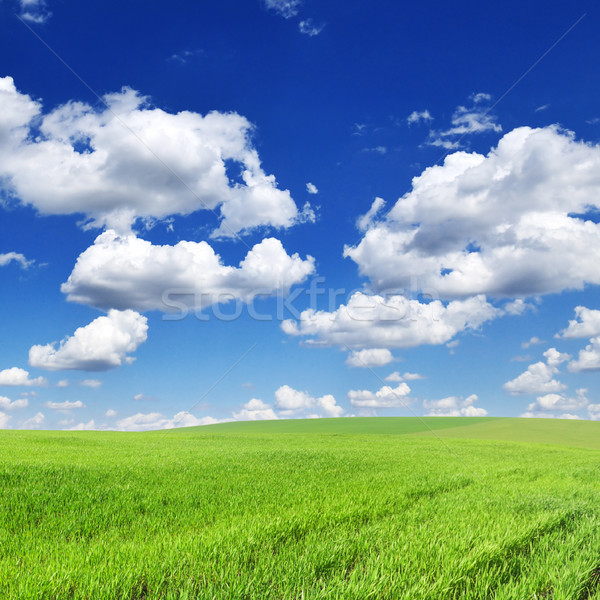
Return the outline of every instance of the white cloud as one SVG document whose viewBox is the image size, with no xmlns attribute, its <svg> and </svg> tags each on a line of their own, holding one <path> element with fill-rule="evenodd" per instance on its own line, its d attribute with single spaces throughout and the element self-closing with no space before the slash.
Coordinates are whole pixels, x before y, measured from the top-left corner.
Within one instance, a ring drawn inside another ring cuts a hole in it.
<svg viewBox="0 0 600 600">
<path fill-rule="evenodd" d="M 575 420 L 582 420 L 578 415 L 567 413 L 559 415 L 555 415 L 554 413 L 541 411 L 534 412 L 532 411 L 527 411 L 519 416 L 522 418 L 530 418 L 549 419 L 558 418 L 556 419 Z"/>
<path fill-rule="evenodd" d="M 359 231 L 363 232 L 369 229 L 374 221 L 376 216 L 380 213 L 381 209 L 385 206 L 385 202 L 381 197 L 376 197 L 371 206 L 368 212 L 360 216 L 357 220 L 357 227 Z"/>
<path fill-rule="evenodd" d="M 537 307 L 533 304 L 525 302 L 523 299 L 519 298 L 512 301 L 504 304 L 503 309 L 507 314 L 517 316 L 521 315 L 529 311 L 535 311 Z"/>
<path fill-rule="evenodd" d="M 578 358 L 572 361 L 568 364 L 568 370 L 572 372 L 595 371 L 600 370 L 600 336 L 591 339 L 589 344 L 583 349 L 579 351 Z"/>
<path fill-rule="evenodd" d="M 8 253 L 0 254 L 0 267 L 5 266 L 9 264 L 14 261 L 18 263 L 22 268 L 27 269 L 34 261 L 27 260 L 25 256 L 22 254 L 14 252 L 10 252 Z"/>
<path fill-rule="evenodd" d="M 521 343 L 521 348 L 526 349 L 534 345 L 536 345 L 544 343 L 544 341 L 539 338 L 535 336 L 532 336 L 528 341 L 524 342 Z"/>
<path fill-rule="evenodd" d="M 376 392 L 372 392 L 368 390 L 350 390 L 348 393 L 348 399 L 353 407 L 366 408 L 377 408 L 406 407 L 409 403 L 407 396 L 411 392 L 410 388 L 406 383 L 402 382 L 395 388 L 388 386 L 384 386 Z"/>
<path fill-rule="evenodd" d="M 342 415 L 344 410 L 341 406 L 337 405 L 334 397 L 328 394 L 318 398 L 315 398 L 305 391 L 296 390 L 287 385 L 283 385 L 275 391 L 275 405 L 282 416 L 289 416 L 304 412 L 316 410 L 320 412 L 319 416 L 332 417 L 338 417 Z"/>
<path fill-rule="evenodd" d="M 69 386 L 69 380 L 67 379 L 61 379 L 63 380 L 59 380 L 56 385 L 60 388 L 64 388 Z"/>
<path fill-rule="evenodd" d="M 25 408 L 29 405 L 27 398 L 22 398 L 12 401 L 8 398 L 0 395 L 0 409 L 5 410 L 11 410 Z"/>
<path fill-rule="evenodd" d="M 384 155 L 387 153 L 387 146 L 383 146 L 379 145 L 381 146 L 363 148 L 363 151 L 369 153 L 373 153 L 377 154 Z"/>
<path fill-rule="evenodd" d="M 73 431 L 83 431 L 96 430 L 97 428 L 94 420 L 92 419 L 86 423 L 82 422 L 72 427 L 68 428 L 68 430 Z"/>
<path fill-rule="evenodd" d="M 313 184 L 313 183 L 310 182 L 306 183 L 306 189 L 309 194 L 314 195 L 318 194 L 319 192 L 318 188 Z"/>
<path fill-rule="evenodd" d="M 152 413 L 138 413 L 117 421 L 116 425 L 118 430 L 127 431 L 141 431 L 159 429 L 169 429 L 183 427 L 188 427 L 215 424 L 220 421 L 211 417 L 198 418 L 185 410 L 176 414 L 170 419 L 158 412 Z"/>
<path fill-rule="evenodd" d="M 591 420 L 600 420 L 600 404 L 589 404 L 587 408 L 588 410 L 589 416 Z"/>
<path fill-rule="evenodd" d="M 54 410 L 64 411 L 68 411 L 74 409 L 84 408 L 87 406 L 81 401 L 69 401 L 57 402 L 49 401 L 45 403 L 46 408 L 47 407 Z"/>
<path fill-rule="evenodd" d="M 572 398 L 568 397 L 563 394 L 551 393 L 540 396 L 532 403 L 528 406 L 528 412 L 535 413 L 542 411 L 559 411 L 580 410 L 587 407 L 589 401 L 586 396 L 587 390 L 583 388 L 576 390 L 576 397 Z"/>
<path fill-rule="evenodd" d="M 345 363 L 352 367 L 361 367 L 365 368 L 385 366 L 394 360 L 392 353 L 388 349 L 376 348 L 371 349 L 353 350 L 349 355 Z"/>
<path fill-rule="evenodd" d="M 87 379 L 82 381 L 81 381 L 80 385 L 85 387 L 96 388 L 94 389 L 101 387 L 101 386 L 103 382 L 99 380 L 95 379 Z"/>
<path fill-rule="evenodd" d="M 48 20 L 52 15 L 52 13 L 48 11 L 46 3 L 42 0 L 20 0 L 21 11 L 20 18 L 31 23 L 41 24 Z"/>
<path fill-rule="evenodd" d="M 271 406 L 258 399 L 252 399 L 243 405 L 241 410 L 233 413 L 234 419 L 242 421 L 267 420 L 273 420 L 278 419 L 278 417 Z"/>
<path fill-rule="evenodd" d="M 27 420 L 22 423 L 21 428 L 24 429 L 35 429 L 40 427 L 45 421 L 45 416 L 42 412 L 37 412 L 34 416 Z"/>
<path fill-rule="evenodd" d="M 489 93 L 479 92 L 481 93 L 475 93 L 471 95 L 471 98 L 475 105 L 483 102 L 487 102 L 491 101 L 492 97 Z"/>
<path fill-rule="evenodd" d="M 589 309 L 583 306 L 579 306 L 575 307 L 575 320 L 569 320 L 569 324 L 567 328 L 556 334 L 556 337 L 563 338 L 581 338 L 586 337 L 590 338 L 600 336 L 600 310 Z"/>
<path fill-rule="evenodd" d="M 10 193 L 43 214 L 84 214 L 96 226 L 106 226 L 127 232 L 137 218 L 163 218 L 176 214 L 186 215 L 199 210 L 219 210 L 222 221 L 214 236 L 227 237 L 261 226 L 290 227 L 298 216 L 298 210 L 288 191 L 278 189 L 275 178 L 263 171 L 258 154 L 250 140 L 252 126 L 246 118 L 234 113 L 211 112 L 205 116 L 188 111 L 172 114 L 149 106 L 149 100 L 128 87 L 103 97 L 107 107 L 98 109 L 81 102 L 70 102 L 43 115 L 40 104 L 17 91 L 11 77 L 0 78 L 0 173 Z"/>
<path fill-rule="evenodd" d="M 422 111 L 414 111 L 407 117 L 407 121 L 408 125 L 421 122 L 427 122 L 433 120 L 433 118 L 428 109 L 426 109 Z"/>
<path fill-rule="evenodd" d="M 482 324 L 498 315 L 498 311 L 481 296 L 450 302 L 446 307 L 439 301 L 424 303 L 398 295 L 386 297 L 355 292 L 346 304 L 331 312 L 308 309 L 301 313 L 299 322 L 285 320 L 281 325 L 285 333 L 296 336 L 312 336 L 307 344 L 350 346 L 348 347 L 404 348 L 427 344 L 444 344 L 458 333 L 467 329 L 477 329 Z"/>
<path fill-rule="evenodd" d="M 311 37 L 315 36 L 321 33 L 326 25 L 322 24 L 317 24 L 311 18 L 305 20 L 299 21 L 299 31 L 303 34 L 307 35 Z"/>
<path fill-rule="evenodd" d="M 43 386 L 47 384 L 47 380 L 43 377 L 39 377 L 32 379 L 29 378 L 29 372 L 20 368 L 14 367 L 0 371 L 0 386 Z"/>
<path fill-rule="evenodd" d="M 0 412 L 0 429 L 4 429 L 7 428 L 8 424 L 12 418 L 12 417 L 2 412 Z"/>
<path fill-rule="evenodd" d="M 423 407 L 429 411 L 426 416 L 464 416 L 468 417 L 481 416 L 486 416 L 488 413 L 486 409 L 473 406 L 479 400 L 478 395 L 474 394 L 469 396 L 465 399 L 461 397 L 452 396 L 437 400 L 430 401 L 426 400 L 423 403 Z"/>
<path fill-rule="evenodd" d="M 309 256 L 305 261 L 296 254 L 289 256 L 278 239 L 268 238 L 255 245 L 237 267 L 223 265 L 220 257 L 207 242 L 180 242 L 174 246 L 156 245 L 131 235 L 120 236 L 110 229 L 98 236 L 94 244 L 80 255 L 70 276 L 61 288 L 69 300 L 104 309 L 112 308 L 123 309 L 175 311 L 187 306 L 202 308 L 218 302 L 226 302 L 235 298 L 249 301 L 258 295 L 271 295 L 277 292 L 286 293 L 292 285 L 302 282 L 314 269 L 314 259 Z"/>
<path fill-rule="evenodd" d="M 272 10 L 281 16 L 287 19 L 291 18 L 297 15 L 301 6 L 302 6 L 303 0 L 264 0 L 264 3 L 267 8 Z"/>
<path fill-rule="evenodd" d="M 87 326 L 78 328 L 73 335 L 62 340 L 56 349 L 56 343 L 44 345 L 34 345 L 29 352 L 29 362 L 33 366 L 49 370 L 66 370 L 103 371 L 126 364 L 131 364 L 135 359 L 127 354 L 135 351 L 147 338 L 147 319 L 136 312 L 129 310 L 124 311 L 110 310 L 107 316 L 98 317 Z"/>
<path fill-rule="evenodd" d="M 521 297 L 559 292 L 566 289 L 581 289 L 587 284 L 600 284 L 600 276 L 596 258 L 600 251 L 600 224 L 576 216 L 600 206 L 600 146 L 576 141 L 571 133 L 552 127 L 537 129 L 522 127 L 507 133 L 486 157 L 476 153 L 456 152 L 446 157 L 443 165 L 430 167 L 413 180 L 412 190 L 400 198 L 384 221 L 369 229 L 356 247 L 345 247 L 345 254 L 357 263 L 361 274 L 367 276 L 376 290 L 410 289 L 416 280 L 420 289 L 435 290 L 440 298 L 457 298 L 481 293 L 501 297 Z"/>
<path fill-rule="evenodd" d="M 105 417 L 112 418 L 116 416 L 118 412 L 113 409 L 108 409 L 105 414 Z"/>
<path fill-rule="evenodd" d="M 559 353 L 555 348 L 551 348 L 544 353 L 547 362 L 538 362 L 529 366 L 527 370 L 516 378 L 504 384 L 503 388 L 511 394 L 551 394 L 561 392 L 567 386 L 552 377 L 559 372 L 558 366 L 570 358 L 569 354 Z"/>
</svg>

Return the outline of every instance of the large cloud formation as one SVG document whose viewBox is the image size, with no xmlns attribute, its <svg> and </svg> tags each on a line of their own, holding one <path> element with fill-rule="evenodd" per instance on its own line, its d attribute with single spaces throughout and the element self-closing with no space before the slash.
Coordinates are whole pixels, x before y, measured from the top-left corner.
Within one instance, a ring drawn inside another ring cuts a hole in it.
<svg viewBox="0 0 600 600">
<path fill-rule="evenodd" d="M 368 277 L 376 290 L 409 289 L 417 283 L 419 289 L 433 291 L 438 297 L 448 299 L 484 294 L 499 297 L 527 296 L 558 292 L 567 289 L 581 289 L 586 283 L 600 284 L 600 274 L 596 258 L 600 252 L 600 225 L 588 216 L 600 207 L 600 146 L 576 141 L 571 133 L 554 126 L 538 129 L 520 127 L 506 134 L 486 156 L 476 153 L 456 152 L 446 157 L 443 165 L 430 167 L 413 180 L 412 190 L 399 199 L 385 219 L 372 224 L 358 245 L 345 248 L 345 254 L 357 263 L 362 274 Z"/>
<path fill-rule="evenodd" d="M 282 324 L 283 331 L 290 335 L 311 337 L 307 343 L 327 346 L 336 345 L 353 348 L 407 348 L 425 344 L 443 344 L 465 329 L 477 329 L 485 322 L 496 317 L 500 313 L 481 296 L 451 302 L 446 306 L 439 301 L 424 303 L 398 295 L 387 297 L 356 292 L 351 297 L 348 302 L 332 312 L 309 309 L 302 312 L 299 321 L 285 320 Z"/>
<path fill-rule="evenodd" d="M 131 364 L 135 359 L 127 354 L 136 351 L 138 346 L 147 340 L 147 318 L 131 310 L 122 311 L 110 310 L 107 316 L 100 316 L 86 326 L 78 328 L 73 335 L 62 340 L 57 348 L 55 343 L 32 346 L 29 352 L 29 362 L 32 366 L 52 371 L 63 370 L 105 371 L 126 364 Z"/>
<path fill-rule="evenodd" d="M 85 103 L 73 101 L 44 114 L 40 103 L 17 91 L 12 77 L 0 78 L 0 176 L 9 193 L 25 204 L 33 206 L 43 214 L 84 214 L 93 224 L 127 231 L 136 218 L 161 218 L 175 214 L 185 215 L 204 209 L 219 211 L 221 222 L 213 236 L 229 237 L 258 226 L 288 227 L 301 217 L 288 191 L 278 189 L 275 177 L 264 172 L 259 157 L 250 140 L 252 126 L 246 118 L 234 113 L 212 112 L 204 116 L 187 110 L 173 114 L 151 107 L 147 98 L 129 88 L 104 96 L 105 108 L 97 109 Z"/>
<path fill-rule="evenodd" d="M 112 308 L 121 309 L 174 311 L 186 307 L 202 308 L 218 302 L 223 302 L 236 298 L 248 301 L 258 295 L 272 294 L 277 292 L 286 293 L 292 285 L 302 282 L 314 269 L 314 259 L 309 256 L 305 261 L 296 254 L 289 256 L 278 239 L 268 238 L 255 245 L 237 267 L 223 265 L 219 256 L 207 242 L 180 242 L 174 246 L 154 245 L 131 234 L 120 236 L 112 229 L 100 234 L 92 246 L 80 255 L 70 276 L 61 289 L 71 301 L 87 304 L 105 310 Z"/>
</svg>

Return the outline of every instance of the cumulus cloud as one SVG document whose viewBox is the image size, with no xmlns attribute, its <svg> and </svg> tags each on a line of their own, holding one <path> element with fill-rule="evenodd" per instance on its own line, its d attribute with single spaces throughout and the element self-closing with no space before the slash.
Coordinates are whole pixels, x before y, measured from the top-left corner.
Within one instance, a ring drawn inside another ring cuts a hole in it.
<svg viewBox="0 0 600 600">
<path fill-rule="evenodd" d="M 302 6 L 303 0 L 263 0 L 265 5 L 268 9 L 272 10 L 281 16 L 287 19 L 291 18 L 297 15 L 301 6 Z"/>
<path fill-rule="evenodd" d="M 45 406 L 54 410 L 63 411 L 68 411 L 73 409 L 86 408 L 85 404 L 81 401 L 69 401 L 57 402 L 49 401 L 45 403 Z"/>
<path fill-rule="evenodd" d="M 51 17 L 52 13 L 47 8 L 46 2 L 43 0 L 19 0 L 21 8 L 20 18 L 31 23 L 40 24 L 44 23 Z"/>
<path fill-rule="evenodd" d="M 600 146 L 577 141 L 572 134 L 553 126 L 539 129 L 521 127 L 510 132 L 485 156 L 476 153 L 456 152 L 446 157 L 442 165 L 430 167 L 413 179 L 412 190 L 399 199 L 384 221 L 368 229 L 359 245 L 345 248 L 345 255 L 357 263 L 361 274 L 367 276 L 376 290 L 409 289 L 416 281 L 420 289 L 435 290 L 440 298 L 456 298 L 479 294 L 501 297 L 522 297 L 559 292 L 566 289 L 581 289 L 587 284 L 600 284 L 600 276 L 596 258 L 600 251 L 600 225 L 585 216 L 600 206 Z"/>
<path fill-rule="evenodd" d="M 376 348 L 371 349 L 355 350 L 348 355 L 348 357 L 345 363 L 352 367 L 361 367 L 366 368 L 384 366 L 395 360 L 392 354 L 388 349 Z"/>
<path fill-rule="evenodd" d="M 93 225 L 128 231 L 137 218 L 163 218 L 176 214 L 186 215 L 199 210 L 219 211 L 221 222 L 213 236 L 227 237 L 261 226 L 290 227 L 298 216 L 298 210 L 288 191 L 278 189 L 275 177 L 264 172 L 257 152 L 251 142 L 252 125 L 244 117 L 234 113 L 212 112 L 204 116 L 188 111 L 172 114 L 150 106 L 147 98 L 128 87 L 104 97 L 105 107 L 98 109 L 84 103 L 73 101 L 44 114 L 41 105 L 17 90 L 11 77 L 0 78 L 0 175 L 10 194 L 44 214 L 84 214 Z"/>
<path fill-rule="evenodd" d="M 402 376 L 397 370 L 386 377 L 385 380 L 391 382 L 411 381 L 425 379 L 423 375 L 416 373 L 405 372 Z"/>
<path fill-rule="evenodd" d="M 551 394 L 560 392 L 566 388 L 566 385 L 553 378 L 559 371 L 558 366 L 570 358 L 568 354 L 560 353 L 554 348 L 550 348 L 544 354 L 546 362 L 540 361 L 529 366 L 527 370 L 516 378 L 504 384 L 503 388 L 510 393 L 514 395 L 519 394 Z"/>
<path fill-rule="evenodd" d="M 117 415 L 117 411 L 116 411 L 113 409 L 108 409 L 105 414 L 105 417 L 112 418 L 113 418 Z"/>
<path fill-rule="evenodd" d="M 76 425 L 69 428 L 68 429 L 68 430 L 73 431 L 86 431 L 95 430 L 98 428 L 97 427 L 94 420 L 93 419 L 87 422 L 82 422 Z"/>
<path fill-rule="evenodd" d="M 495 317 L 500 313 L 481 296 L 451 302 L 446 306 L 439 301 L 424 303 L 398 295 L 386 297 L 355 292 L 346 304 L 331 312 L 308 309 L 302 312 L 299 321 L 285 320 L 282 324 L 283 331 L 290 335 L 311 337 L 307 344 L 348 346 L 352 348 L 406 348 L 426 344 L 436 345 L 445 343 L 458 333 L 467 329 L 476 330 L 485 322 Z"/>
<path fill-rule="evenodd" d="M 478 395 L 474 394 L 465 398 L 454 396 L 447 397 L 439 400 L 424 400 L 423 407 L 429 411 L 426 416 L 464 416 L 468 417 L 481 416 L 485 416 L 488 414 L 487 410 L 473 405 L 479 400 Z"/>
<path fill-rule="evenodd" d="M 26 408 L 29 404 L 27 398 L 22 398 L 12 401 L 8 398 L 0 395 L 0 409 L 5 410 L 13 410 L 17 409 Z"/>
<path fill-rule="evenodd" d="M 124 311 L 110 310 L 107 316 L 98 317 L 87 326 L 78 328 L 73 335 L 62 340 L 57 348 L 55 343 L 33 346 L 29 352 L 29 363 L 33 366 L 51 371 L 62 370 L 105 371 L 126 364 L 131 364 L 135 359 L 127 354 L 135 351 L 147 338 L 147 319 L 135 311 L 129 310 Z"/>
<path fill-rule="evenodd" d="M 371 206 L 368 212 L 360 216 L 357 220 L 357 228 L 362 232 L 366 231 L 370 228 L 374 221 L 376 217 L 380 212 L 385 205 L 385 201 L 381 197 L 376 197 Z"/>
<path fill-rule="evenodd" d="M 568 397 L 564 394 L 560 393 L 550 393 L 538 397 L 535 402 L 528 405 L 528 412 L 535 413 L 542 411 L 576 411 L 587 407 L 589 401 L 586 396 L 587 390 L 583 388 L 576 390 L 576 397 Z"/>
<path fill-rule="evenodd" d="M 313 411 L 317 411 L 318 414 L 310 414 L 309 416 L 339 417 L 343 414 L 344 410 L 341 406 L 337 405 L 335 398 L 331 395 L 325 395 L 319 398 L 315 398 L 307 392 L 296 390 L 288 385 L 284 385 L 275 391 L 275 405 L 282 416 L 292 416 L 302 412 Z"/>
<path fill-rule="evenodd" d="M 407 396 L 411 391 L 409 386 L 403 382 L 396 387 L 384 386 L 376 392 L 365 390 L 350 390 L 348 393 L 348 399 L 353 407 L 364 408 L 379 408 L 406 407 L 409 403 Z"/>
<path fill-rule="evenodd" d="M 8 424 L 12 418 L 11 416 L 6 414 L 2 412 L 0 412 L 0 429 L 4 429 L 8 427 Z"/>
<path fill-rule="evenodd" d="M 151 413 L 137 413 L 116 422 L 116 429 L 124 431 L 140 431 L 160 429 L 169 429 L 183 427 L 188 427 L 215 424 L 220 421 L 211 417 L 205 417 L 199 418 L 186 411 L 181 411 L 170 418 L 166 417 L 162 414 L 157 412 Z"/>
<path fill-rule="evenodd" d="M 10 252 L 8 253 L 0 254 L 0 267 L 5 266 L 13 262 L 18 263 L 22 268 L 26 269 L 34 262 L 26 259 L 23 254 L 14 252 Z"/>
<path fill-rule="evenodd" d="M 49 382 L 43 377 L 38 377 L 30 380 L 29 372 L 20 368 L 14 367 L 0 371 L 0 386 L 44 386 Z"/>
<path fill-rule="evenodd" d="M 86 387 L 94 388 L 95 389 L 101 387 L 101 386 L 103 382 L 99 380 L 95 379 L 87 379 L 82 381 L 81 381 L 80 385 Z"/>
<path fill-rule="evenodd" d="M 258 399 L 252 399 L 243 405 L 241 410 L 233 413 L 234 419 L 242 421 L 267 420 L 273 420 L 278 419 L 278 417 L 271 406 Z"/>
<path fill-rule="evenodd" d="M 292 285 L 302 282 L 314 269 L 314 259 L 309 256 L 304 260 L 297 254 L 289 256 L 278 239 L 268 238 L 255 245 L 237 267 L 223 265 L 220 257 L 207 242 L 180 242 L 174 246 L 156 245 L 132 235 L 119 236 L 114 230 L 108 230 L 100 235 L 92 246 L 80 255 L 70 276 L 61 288 L 69 300 L 103 309 L 161 310 L 165 312 L 180 311 L 182 305 L 200 308 L 234 299 L 249 301 L 258 295 L 286 293 Z"/>
<path fill-rule="evenodd" d="M 313 183 L 310 182 L 306 183 L 306 189 L 309 194 L 314 195 L 318 194 L 319 192 L 318 188 L 313 184 Z"/>
<path fill-rule="evenodd" d="M 544 343 L 544 341 L 539 338 L 535 336 L 532 336 L 528 341 L 524 342 L 521 343 L 521 348 L 526 349 L 534 345 L 536 345 Z"/>
<path fill-rule="evenodd" d="M 600 336 L 591 339 L 589 344 L 583 349 L 579 351 L 578 358 L 572 361 L 568 364 L 568 370 L 572 372 L 595 371 L 600 370 Z"/>
<path fill-rule="evenodd" d="M 557 334 L 556 337 L 563 338 L 581 338 L 586 337 L 590 338 L 600 336 L 600 310 L 589 309 L 583 306 L 577 306 L 575 309 L 575 320 L 569 320 L 569 326 Z"/>
<path fill-rule="evenodd" d="M 42 412 L 38 412 L 32 417 L 23 422 L 21 426 L 22 429 L 36 429 L 40 427 L 45 421 L 45 416 Z"/>
</svg>

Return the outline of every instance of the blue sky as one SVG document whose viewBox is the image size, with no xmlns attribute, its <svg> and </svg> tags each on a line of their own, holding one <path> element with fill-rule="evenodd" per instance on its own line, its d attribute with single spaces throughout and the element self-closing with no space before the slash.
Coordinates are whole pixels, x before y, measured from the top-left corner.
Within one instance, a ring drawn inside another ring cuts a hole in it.
<svg viewBox="0 0 600 600">
<path fill-rule="evenodd" d="M 439 2 L 403 3 L 376 1 L 246 0 L 82 3 L 71 0 L 0 0 L 0 427 L 14 428 L 141 430 L 243 419 L 396 415 L 532 416 L 600 419 L 600 268 L 600 106 L 598 10 L 594 3 Z"/>
</svg>

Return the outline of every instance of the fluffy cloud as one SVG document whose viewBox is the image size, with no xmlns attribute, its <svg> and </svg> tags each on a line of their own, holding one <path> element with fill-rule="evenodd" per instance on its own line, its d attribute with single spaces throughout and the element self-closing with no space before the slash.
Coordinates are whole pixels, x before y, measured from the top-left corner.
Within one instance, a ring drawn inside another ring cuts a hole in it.
<svg viewBox="0 0 600 600">
<path fill-rule="evenodd" d="M 110 310 L 107 316 L 99 317 L 86 326 L 77 329 L 73 335 L 62 340 L 56 349 L 56 343 L 33 346 L 29 352 L 29 363 L 33 366 L 49 370 L 66 370 L 103 371 L 120 366 L 124 363 L 131 364 L 135 359 L 127 354 L 135 351 L 147 338 L 147 319 L 136 312 L 129 310 L 124 311 Z"/>
<path fill-rule="evenodd" d="M 551 348 L 544 353 L 547 362 L 538 362 L 529 366 L 527 370 L 516 378 L 504 384 L 503 388 L 511 394 L 552 394 L 560 392 L 566 388 L 566 386 L 552 377 L 559 372 L 558 366 L 570 358 L 569 354 L 559 353 L 555 348 Z"/>
<path fill-rule="evenodd" d="M 302 282 L 314 269 L 314 259 L 309 256 L 305 261 L 296 254 L 289 256 L 278 239 L 268 238 L 255 245 L 237 267 L 223 265 L 220 257 L 207 242 L 180 242 L 174 246 L 152 244 L 133 235 L 119 236 L 113 229 L 100 234 L 92 246 L 80 255 L 70 276 L 61 288 L 69 300 L 105 309 L 113 308 L 122 309 L 175 311 L 184 306 L 201 308 L 220 301 L 225 302 L 235 298 L 249 301 L 257 295 L 273 294 L 278 291 L 286 292 L 292 285 Z"/>
<path fill-rule="evenodd" d="M 289 416 L 297 414 L 301 412 L 318 411 L 319 414 L 310 414 L 309 416 L 339 417 L 343 414 L 344 410 L 341 406 L 337 405 L 335 398 L 331 395 L 325 395 L 319 398 L 315 398 L 305 391 L 296 390 L 287 385 L 284 385 L 275 391 L 275 405 L 282 416 Z"/>
<path fill-rule="evenodd" d="M 374 348 L 373 349 L 353 350 L 348 356 L 346 363 L 347 364 L 352 367 L 363 367 L 363 368 L 384 366 L 395 360 L 392 354 L 388 349 Z"/>
<path fill-rule="evenodd" d="M 39 377 L 32 379 L 29 378 L 29 372 L 20 368 L 14 367 L 0 371 L 0 386 L 42 386 L 47 384 L 47 380 L 43 377 Z"/>
<path fill-rule="evenodd" d="M 97 428 L 94 420 L 92 419 L 86 423 L 82 422 L 74 426 L 69 428 L 68 430 L 75 431 L 85 431 L 96 430 Z"/>
<path fill-rule="evenodd" d="M 130 88 L 104 96 L 105 107 L 100 110 L 81 102 L 70 102 L 43 115 L 41 105 L 17 91 L 11 77 L 0 78 L 0 175 L 9 192 L 24 204 L 33 206 L 43 214 L 84 214 L 95 225 L 128 230 L 136 218 L 163 218 L 175 214 L 185 215 L 200 210 L 220 211 L 221 223 L 214 236 L 228 237 L 258 226 L 290 227 L 300 215 L 288 191 L 278 189 L 275 178 L 262 170 L 259 157 L 250 140 L 252 125 L 243 117 L 234 113 L 211 112 L 205 116 L 187 111 L 172 114 L 149 106 L 149 100 Z"/>
<path fill-rule="evenodd" d="M 376 290 L 410 289 L 416 280 L 420 289 L 434 291 L 441 298 L 455 298 L 481 294 L 505 297 L 525 296 L 559 292 L 566 289 L 582 289 L 586 283 L 599 284 L 600 280 L 596 257 L 600 251 L 600 225 L 584 216 L 600 206 L 600 146 L 576 141 L 571 133 L 552 127 L 537 129 L 522 127 L 507 133 L 486 157 L 476 153 L 456 152 L 446 157 L 443 165 L 430 167 L 413 180 L 412 190 L 399 199 L 385 219 L 371 226 L 357 246 L 345 248 L 345 255 L 357 262 L 361 274 L 368 276 Z"/>
<path fill-rule="evenodd" d="M 306 189 L 309 194 L 314 195 L 318 194 L 319 192 L 318 188 L 313 183 L 309 182 L 307 183 L 306 184 Z"/>
<path fill-rule="evenodd" d="M 572 361 L 568 364 L 568 370 L 572 372 L 592 371 L 596 371 L 600 370 L 600 336 L 591 339 L 589 344 L 583 349 L 579 351 L 578 358 Z"/>
<path fill-rule="evenodd" d="M 8 398 L 0 395 L 0 409 L 5 410 L 11 410 L 25 408 L 30 404 L 26 398 L 22 398 L 12 401 Z"/>
<path fill-rule="evenodd" d="M 479 399 L 477 395 L 473 394 L 464 399 L 462 397 L 452 396 L 437 400 L 423 402 L 423 407 L 429 411 L 426 416 L 464 416 L 468 417 L 479 416 L 485 416 L 489 413 L 483 408 L 473 406 Z"/>
<path fill-rule="evenodd" d="M 74 409 L 84 408 L 87 406 L 80 401 L 69 401 L 57 402 L 49 401 L 45 403 L 45 406 L 54 410 L 63 411 L 68 411 Z"/>
<path fill-rule="evenodd" d="M 408 403 L 407 395 L 411 392 L 410 388 L 406 383 L 402 382 L 395 388 L 388 386 L 384 386 L 376 392 L 372 392 L 368 390 L 350 390 L 348 393 L 348 398 L 353 407 L 364 408 L 379 408 L 406 407 Z"/>
<path fill-rule="evenodd" d="M 274 420 L 279 418 L 270 406 L 259 399 L 251 399 L 249 402 L 245 403 L 240 411 L 233 413 L 234 419 L 243 421 L 266 420 Z"/>
<path fill-rule="evenodd" d="M 37 412 L 34 416 L 27 420 L 22 423 L 21 427 L 24 429 L 35 429 L 40 427 L 45 421 L 45 416 L 42 412 Z"/>
<path fill-rule="evenodd" d="M 12 418 L 12 417 L 2 412 L 0 412 L 0 429 L 4 429 L 7 428 L 8 424 Z"/>
<path fill-rule="evenodd" d="M 175 428 L 208 425 L 220 422 L 212 417 L 198 418 L 185 410 L 176 414 L 170 419 L 158 412 L 152 413 L 138 413 L 117 421 L 116 425 L 118 430 L 127 431 L 141 431 L 159 429 L 170 429 Z"/>
<path fill-rule="evenodd" d="M 583 306 L 577 306 L 575 310 L 576 319 L 569 321 L 568 327 L 557 334 L 556 337 L 563 338 L 576 338 L 600 336 L 600 310 L 595 310 L 587 308 Z"/>
<path fill-rule="evenodd" d="M 405 372 L 402 376 L 397 370 L 386 377 L 385 380 L 391 382 L 411 381 L 425 379 L 423 375 L 416 373 Z"/>
<path fill-rule="evenodd" d="M 287 19 L 291 18 L 297 15 L 302 4 L 302 0 L 264 0 L 264 4 L 268 9 L 272 10 L 281 16 Z"/>
<path fill-rule="evenodd" d="M 350 346 L 348 347 L 404 348 L 427 344 L 443 344 L 465 329 L 477 329 L 483 323 L 498 315 L 498 311 L 487 302 L 483 296 L 475 297 L 460 301 L 454 301 L 445 306 L 439 301 L 424 303 L 398 295 L 387 297 L 356 292 L 346 304 L 331 312 L 308 309 L 301 313 L 299 322 L 285 320 L 281 327 L 288 335 L 311 336 L 310 344 Z"/>
<path fill-rule="evenodd" d="M 589 402 L 586 396 L 587 390 L 583 388 L 576 390 L 576 397 L 572 398 L 568 397 L 563 394 L 551 393 L 538 397 L 535 402 L 528 405 L 528 412 L 537 413 L 540 411 L 559 411 L 580 410 L 588 406 Z"/>
<path fill-rule="evenodd" d="M 0 267 L 5 266 L 9 264 L 14 261 L 18 263 L 22 268 L 26 269 L 31 265 L 33 261 L 27 260 L 25 256 L 22 254 L 14 252 L 10 252 L 8 253 L 0 254 Z"/>
<path fill-rule="evenodd" d="M 87 379 L 80 382 L 80 386 L 88 387 L 96 389 L 102 386 L 102 381 L 95 379 Z"/>
<path fill-rule="evenodd" d="M 41 24 L 45 22 L 51 15 L 47 8 L 45 0 L 20 0 L 21 9 L 20 18 L 31 23 Z"/>
</svg>

